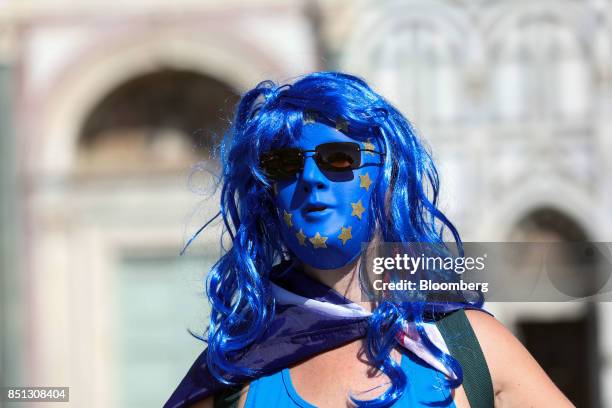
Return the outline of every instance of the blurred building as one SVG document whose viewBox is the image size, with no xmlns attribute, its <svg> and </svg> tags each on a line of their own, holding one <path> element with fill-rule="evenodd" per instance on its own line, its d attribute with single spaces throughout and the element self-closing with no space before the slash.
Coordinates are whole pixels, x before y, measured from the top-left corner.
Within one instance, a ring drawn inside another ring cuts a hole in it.
<svg viewBox="0 0 612 408">
<path fill-rule="evenodd" d="M 566 240 L 612 241 L 612 26 L 612 2 L 603 0 L 515 1 L 421 0 L 285 2 L 279 0 L 235 1 L 191 1 L 78 2 L 73 0 L 0 2 L 0 194 L 2 198 L 0 244 L 3 321 L 1 381 L 14 385 L 70 385 L 72 407 L 137 407 L 160 406 L 204 345 L 189 335 L 186 328 L 201 332 L 207 324 L 202 282 L 208 266 L 219 256 L 219 225 L 204 233 L 185 257 L 176 256 L 185 240 L 217 211 L 213 175 L 218 164 L 212 147 L 228 122 L 237 97 L 263 79 L 284 81 L 317 69 L 337 69 L 361 75 L 409 117 L 432 148 L 442 176 L 443 207 L 467 241 Z M 490 304 L 490 309 L 521 338 L 541 364 L 577 406 L 612 406 L 612 309 L 607 303 L 537 304 Z"/>
</svg>

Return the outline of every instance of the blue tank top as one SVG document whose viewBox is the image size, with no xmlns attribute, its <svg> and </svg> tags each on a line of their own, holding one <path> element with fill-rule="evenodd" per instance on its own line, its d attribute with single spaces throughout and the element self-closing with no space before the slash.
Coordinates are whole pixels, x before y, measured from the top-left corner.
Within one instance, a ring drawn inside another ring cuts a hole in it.
<svg viewBox="0 0 612 408">
<path fill-rule="evenodd" d="M 401 366 L 408 378 L 408 385 L 401 399 L 396 402 L 392 407 L 413 408 L 421 407 L 456 408 L 449 390 L 444 384 L 444 375 L 429 366 L 411 353 L 402 353 Z M 266 408 L 270 407 L 287 408 L 316 408 L 316 406 L 304 400 L 297 392 L 293 385 L 288 367 L 276 373 L 259 378 L 250 384 L 245 405 L 245 408 Z"/>
</svg>

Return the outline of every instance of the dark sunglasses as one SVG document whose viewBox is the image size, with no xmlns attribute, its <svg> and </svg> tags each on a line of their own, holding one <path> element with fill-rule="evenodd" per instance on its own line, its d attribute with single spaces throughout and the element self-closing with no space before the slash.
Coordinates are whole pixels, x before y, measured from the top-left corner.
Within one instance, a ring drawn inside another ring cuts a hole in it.
<svg viewBox="0 0 612 408">
<path fill-rule="evenodd" d="M 314 150 L 304 150 L 297 148 L 284 148 L 274 149 L 260 156 L 260 165 L 268 177 L 277 180 L 288 178 L 303 170 L 306 156 L 304 154 L 308 152 L 314 152 L 313 158 L 321 170 L 335 172 L 340 172 L 357 169 L 361 166 L 361 152 L 364 151 L 374 153 L 384 157 L 384 153 L 368 149 L 363 149 L 358 143 L 350 142 L 332 142 L 318 145 Z"/>
</svg>

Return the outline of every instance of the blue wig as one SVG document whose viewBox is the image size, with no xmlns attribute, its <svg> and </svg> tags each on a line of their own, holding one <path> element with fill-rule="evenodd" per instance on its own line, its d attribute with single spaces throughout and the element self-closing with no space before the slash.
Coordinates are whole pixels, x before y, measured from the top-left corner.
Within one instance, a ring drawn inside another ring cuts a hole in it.
<svg viewBox="0 0 612 408">
<path fill-rule="evenodd" d="M 245 94 L 239 102 L 234 120 L 221 145 L 222 181 L 220 212 L 232 244 L 213 267 L 207 279 L 207 291 L 212 308 L 208 337 L 208 367 L 218 380 L 229 383 L 223 376 L 227 373 L 255 378 L 258 372 L 231 363 L 227 356 L 257 341 L 266 329 L 274 314 L 275 305 L 270 286 L 272 267 L 288 255 L 281 236 L 281 228 L 274 202 L 273 187 L 259 166 L 259 156 L 272 148 L 290 145 L 299 139 L 304 116 L 311 112 L 332 119 L 343 118 L 352 129 L 375 130 L 386 152 L 382 174 L 376 181 L 368 210 L 377 235 L 382 242 L 424 242 L 444 245 L 443 234 L 445 229 L 451 232 L 460 249 L 462 245 L 457 230 L 441 211 L 437 209 L 439 178 L 431 156 L 423 146 L 409 122 L 392 106 L 358 77 L 336 72 L 320 72 L 307 75 L 288 85 L 279 86 L 270 81 L 263 82 Z M 462 383 L 462 369 L 454 358 L 438 349 L 428 338 L 424 328 L 425 301 L 400 302 L 380 301 L 370 318 L 366 342 L 368 359 L 391 379 L 391 385 L 380 397 L 368 401 L 350 398 L 358 407 L 378 407 L 389 406 L 401 397 L 407 385 L 406 375 L 391 356 L 396 336 L 404 324 L 413 325 L 432 354 L 455 374 L 454 379 L 446 379 L 446 386 L 454 388 Z"/>
</svg>

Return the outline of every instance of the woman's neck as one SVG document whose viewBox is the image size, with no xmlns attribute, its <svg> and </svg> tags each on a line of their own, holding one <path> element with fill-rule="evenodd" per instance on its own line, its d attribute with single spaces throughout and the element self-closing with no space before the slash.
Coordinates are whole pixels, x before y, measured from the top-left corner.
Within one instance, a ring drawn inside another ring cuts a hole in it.
<svg viewBox="0 0 612 408">
<path fill-rule="evenodd" d="M 333 289 L 351 301 L 359 304 L 370 312 L 374 306 L 371 302 L 363 302 L 363 298 L 360 286 L 359 279 L 360 257 L 357 260 L 343 267 L 336 269 L 324 270 L 315 268 L 303 263 L 303 270 L 307 275 Z"/>
</svg>

